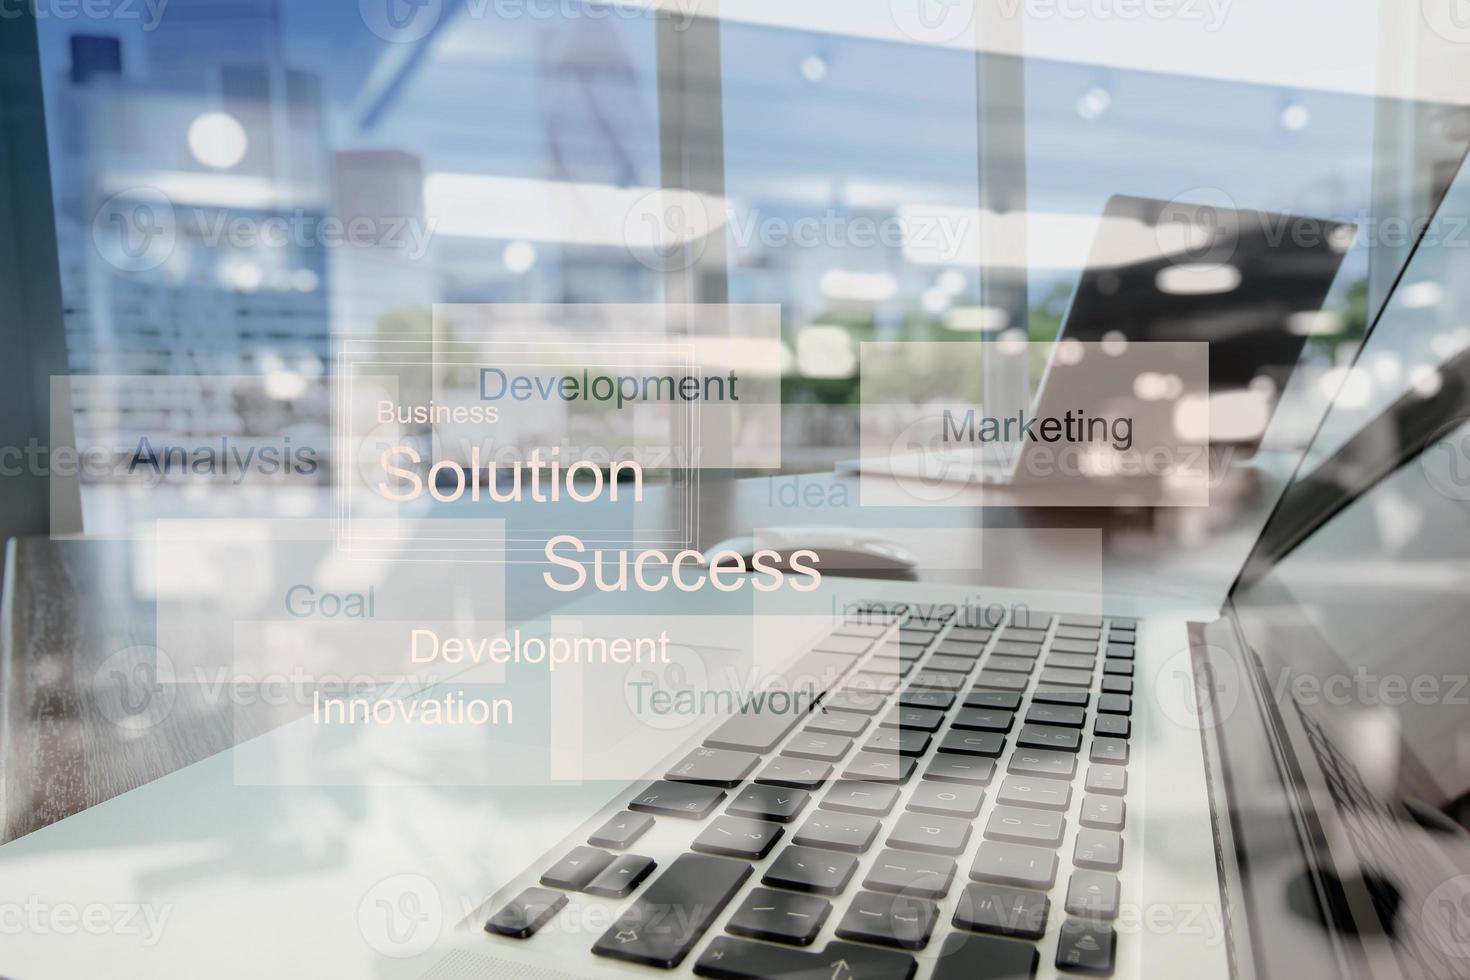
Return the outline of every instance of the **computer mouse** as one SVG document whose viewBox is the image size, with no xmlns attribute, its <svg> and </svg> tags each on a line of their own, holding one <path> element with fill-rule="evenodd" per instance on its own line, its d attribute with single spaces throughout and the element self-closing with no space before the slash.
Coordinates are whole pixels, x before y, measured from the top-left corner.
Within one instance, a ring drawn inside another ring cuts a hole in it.
<svg viewBox="0 0 1470 980">
<path fill-rule="evenodd" d="M 790 555 L 801 550 L 808 550 L 818 555 L 817 568 L 827 576 L 914 580 L 919 559 L 910 551 L 888 540 L 852 529 L 812 527 L 761 531 L 758 536 L 737 536 L 718 543 L 704 552 L 705 565 L 712 565 L 718 559 L 720 567 L 733 566 L 735 562 L 732 553 L 749 569 L 753 553 L 760 550 L 773 551 L 779 556 L 775 564 L 783 570 L 788 570 Z"/>
</svg>

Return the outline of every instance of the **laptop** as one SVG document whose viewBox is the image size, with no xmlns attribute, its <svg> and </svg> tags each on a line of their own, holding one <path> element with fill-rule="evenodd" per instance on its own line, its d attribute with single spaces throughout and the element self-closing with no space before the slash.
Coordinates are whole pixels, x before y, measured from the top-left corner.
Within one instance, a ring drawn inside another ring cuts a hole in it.
<svg viewBox="0 0 1470 980">
<path fill-rule="evenodd" d="M 519 691 L 525 724 L 489 732 L 477 726 L 326 730 L 306 717 L 0 847 L 0 974 L 21 977 L 126 976 L 465 978 L 665 977 L 954 978 L 1057 976 L 1457 977 L 1470 961 L 1470 727 L 1466 675 L 1470 354 L 1460 345 L 1428 344 L 1446 313 L 1395 291 L 1366 340 L 1359 363 L 1412 351 L 1423 364 L 1332 408 L 1223 605 L 1045 586 L 989 589 L 827 577 L 820 592 L 759 607 L 748 593 L 647 597 L 641 612 L 664 623 L 688 659 L 658 680 L 671 691 L 713 686 L 696 668 L 730 654 L 729 621 L 777 626 L 759 649 L 772 689 L 810 696 L 738 700 L 731 710 L 649 723 L 658 755 L 636 775 L 591 769 L 575 780 L 548 781 L 548 674 L 477 667 L 404 700 L 425 703 L 449 693 Z M 1454 283 L 1455 248 L 1426 242 L 1412 257 L 1402 280 Z M 568 718 L 584 751 L 613 735 L 576 723 L 618 707 L 595 687 Z M 626 595 L 582 600 L 559 615 L 582 622 L 627 612 Z M 1459 180 L 1444 206 L 1463 210 L 1470 182 Z"/>
<path fill-rule="evenodd" d="M 1356 233 L 1351 223 L 1279 213 L 1113 194 L 1104 207 L 1084 267 L 1029 404 L 986 406 L 989 414 L 1007 415 L 1024 408 L 1031 417 L 1060 417 L 1077 406 L 1078 392 L 1091 390 L 1081 381 L 1094 365 L 1056 355 L 1068 341 L 1094 345 L 1110 339 L 1157 344 L 1155 357 L 1185 357 L 1187 342 L 1209 343 L 1208 371 L 1193 371 L 1188 363 L 1174 369 L 1185 385 L 1168 400 L 1131 400 L 1140 432 L 1172 432 L 1172 411 L 1180 398 L 1242 391 L 1268 380 L 1274 391 L 1284 388 Z M 1024 484 L 1035 492 L 1058 489 L 1054 466 L 1026 466 L 1026 454 L 1037 447 L 1022 441 L 968 451 L 947 449 L 938 461 L 932 453 L 884 453 L 842 463 L 849 470 L 924 481 L 1000 485 Z M 1121 488 L 1095 478 L 1087 496 L 1097 506 L 1126 495 L 1132 501 L 1157 497 L 1163 490 L 1140 478 Z M 1015 361 L 1006 367 L 1025 376 L 1029 369 L 1023 344 L 1013 352 L 1003 339 L 984 344 L 984 357 Z M 1215 442 L 1254 442 L 1257 436 L 1221 438 L 1212 432 Z M 1175 352 L 1164 349 L 1167 341 L 1180 344 Z"/>
</svg>

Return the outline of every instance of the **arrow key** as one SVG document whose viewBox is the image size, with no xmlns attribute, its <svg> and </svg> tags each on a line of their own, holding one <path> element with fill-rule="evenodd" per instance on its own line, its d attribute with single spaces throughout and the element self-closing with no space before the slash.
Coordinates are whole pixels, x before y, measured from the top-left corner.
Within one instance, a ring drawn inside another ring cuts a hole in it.
<svg viewBox="0 0 1470 980">
<path fill-rule="evenodd" d="M 631 894 L 637 887 L 656 867 L 656 862 L 651 858 L 638 855 L 620 855 L 584 889 L 587 893 L 606 897 L 621 898 Z"/>
<path fill-rule="evenodd" d="M 885 950 L 837 941 L 830 942 L 821 953 L 721 936 L 715 939 L 694 966 L 695 975 L 720 980 L 764 980 L 775 977 L 809 980 L 910 980 L 918 969 L 913 956 L 893 950 Z"/>
<path fill-rule="evenodd" d="M 581 891 L 613 861 L 613 855 L 590 847 L 580 846 L 575 848 L 542 875 L 539 881 L 545 886 L 566 891 Z"/>
</svg>

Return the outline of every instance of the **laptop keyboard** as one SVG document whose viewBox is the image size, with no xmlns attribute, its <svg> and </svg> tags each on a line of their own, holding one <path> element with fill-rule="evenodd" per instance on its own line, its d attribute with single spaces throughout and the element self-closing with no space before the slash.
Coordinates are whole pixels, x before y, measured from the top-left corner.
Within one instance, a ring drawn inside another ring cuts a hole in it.
<svg viewBox="0 0 1470 980">
<path fill-rule="evenodd" d="M 488 932 L 524 940 L 555 919 L 572 892 L 631 899 L 590 950 L 597 955 L 668 971 L 693 956 L 693 973 L 706 977 L 910 978 L 919 970 L 913 951 L 939 949 L 931 975 L 942 980 L 1035 976 L 1040 964 L 1037 940 L 1055 931 L 1055 969 L 1098 976 L 1115 972 L 1126 813 L 1136 620 L 1018 610 L 994 626 L 956 622 L 952 611 L 924 616 L 903 607 L 874 603 L 851 615 L 812 651 L 851 657 L 851 665 L 813 712 L 735 714 L 670 769 L 629 797 L 626 806 L 487 921 Z M 628 850 L 660 820 L 697 822 L 690 845 L 664 868 Z M 836 936 L 817 949 L 814 941 L 830 923 Z M 711 936 L 711 927 L 728 911 L 723 933 Z"/>
</svg>

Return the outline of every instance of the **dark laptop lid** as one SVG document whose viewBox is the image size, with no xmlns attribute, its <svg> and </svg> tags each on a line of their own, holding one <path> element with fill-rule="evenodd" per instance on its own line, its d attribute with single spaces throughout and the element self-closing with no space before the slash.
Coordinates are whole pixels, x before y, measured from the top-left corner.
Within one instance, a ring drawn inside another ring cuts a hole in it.
<svg viewBox="0 0 1470 980">
<path fill-rule="evenodd" d="M 1470 305 L 1470 251 L 1431 223 L 1352 365 L 1340 369 L 1338 394 L 1230 596 L 1226 618 L 1199 632 L 1195 649 L 1196 682 L 1208 705 L 1201 717 L 1236 965 L 1267 977 L 1470 976 L 1470 655 L 1470 331 L 1462 314 Z M 1470 212 L 1470 173 L 1463 168 L 1439 208 L 1437 221 Z"/>
</svg>

